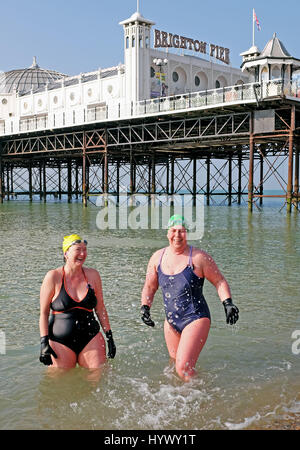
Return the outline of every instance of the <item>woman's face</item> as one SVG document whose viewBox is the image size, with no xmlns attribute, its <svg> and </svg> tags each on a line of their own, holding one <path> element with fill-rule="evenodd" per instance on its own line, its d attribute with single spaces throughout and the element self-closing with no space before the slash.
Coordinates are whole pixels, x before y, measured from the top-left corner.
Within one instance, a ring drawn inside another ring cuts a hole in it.
<svg viewBox="0 0 300 450">
<path fill-rule="evenodd" d="M 74 244 L 70 247 L 69 248 L 65 254 L 65 257 L 68 263 L 70 263 L 74 265 L 83 265 L 87 256 L 87 249 L 86 244 L 82 243 L 78 244 Z"/>
<path fill-rule="evenodd" d="M 174 247 L 176 249 L 183 247 L 185 248 L 185 247 L 187 243 L 187 233 L 185 228 L 181 225 L 177 225 L 170 228 L 167 235 L 169 242 L 170 246 Z"/>
</svg>

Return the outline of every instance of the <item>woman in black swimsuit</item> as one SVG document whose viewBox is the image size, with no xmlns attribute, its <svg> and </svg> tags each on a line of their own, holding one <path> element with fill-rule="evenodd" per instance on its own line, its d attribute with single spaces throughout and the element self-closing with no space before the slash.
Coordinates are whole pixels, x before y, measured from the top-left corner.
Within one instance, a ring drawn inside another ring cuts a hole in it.
<svg viewBox="0 0 300 450">
<path fill-rule="evenodd" d="M 77 234 L 64 237 L 63 247 L 65 266 L 47 272 L 41 287 L 40 300 L 40 324 L 41 348 L 40 361 L 46 365 L 63 368 L 70 368 L 75 367 L 77 363 L 81 366 L 87 368 L 99 368 L 106 360 L 106 350 L 104 338 L 101 333 L 97 317 L 106 336 L 108 347 L 108 357 L 114 358 L 116 350 L 106 309 L 103 301 L 102 286 L 100 275 L 95 269 L 82 267 L 87 257 L 87 242 L 82 240 Z"/>
</svg>

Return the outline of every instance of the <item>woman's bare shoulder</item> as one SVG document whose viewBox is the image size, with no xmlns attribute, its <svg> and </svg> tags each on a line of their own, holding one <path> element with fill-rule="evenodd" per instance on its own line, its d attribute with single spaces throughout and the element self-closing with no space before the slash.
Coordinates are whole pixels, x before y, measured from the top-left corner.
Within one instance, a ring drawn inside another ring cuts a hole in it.
<svg viewBox="0 0 300 450">
<path fill-rule="evenodd" d="M 63 273 L 63 267 L 57 267 L 59 268 L 51 269 L 47 272 L 45 276 L 44 281 L 50 281 L 55 282 L 60 279 L 60 281 Z"/>
<path fill-rule="evenodd" d="M 193 248 L 193 261 L 201 263 L 208 262 L 206 263 L 213 262 L 213 260 L 212 256 L 202 249 L 198 248 Z"/>
<path fill-rule="evenodd" d="M 100 277 L 100 272 L 96 269 L 89 267 L 84 267 L 84 272 L 86 276 L 89 281 L 98 280 L 102 277 Z"/>
<path fill-rule="evenodd" d="M 162 253 L 164 250 L 164 248 L 161 248 L 153 253 L 150 259 L 149 263 L 157 267 L 159 263 Z"/>
</svg>

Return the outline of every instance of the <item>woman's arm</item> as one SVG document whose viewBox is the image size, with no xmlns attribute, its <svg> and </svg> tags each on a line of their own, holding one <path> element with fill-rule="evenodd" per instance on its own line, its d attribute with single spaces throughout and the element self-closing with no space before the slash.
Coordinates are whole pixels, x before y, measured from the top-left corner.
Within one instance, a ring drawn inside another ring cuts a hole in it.
<svg viewBox="0 0 300 450">
<path fill-rule="evenodd" d="M 150 259 L 147 268 L 146 279 L 142 290 L 141 301 L 141 305 L 146 305 L 150 308 L 153 302 L 154 296 L 158 288 L 157 262 L 158 258 L 159 252 L 155 252 Z"/>
<path fill-rule="evenodd" d="M 48 335 L 48 323 L 50 307 L 51 301 L 54 295 L 55 291 L 55 271 L 51 269 L 46 275 L 41 286 L 40 293 L 40 318 L 39 322 L 40 334 L 41 337 Z"/>
<path fill-rule="evenodd" d="M 158 256 L 159 252 L 155 252 L 155 254 L 151 257 L 147 267 L 146 279 L 142 290 L 141 301 L 141 318 L 146 325 L 153 327 L 156 326 L 154 322 L 151 318 L 150 312 L 150 308 L 153 302 L 154 296 L 158 288 L 158 283 L 157 266 Z"/>
<path fill-rule="evenodd" d="M 102 281 L 100 275 L 98 271 L 93 269 L 89 269 L 92 270 L 93 283 L 93 286 L 97 300 L 97 304 L 95 308 L 95 311 L 98 318 L 100 322 L 102 328 L 104 332 L 111 330 L 108 314 L 105 306 L 103 298 Z"/>
<path fill-rule="evenodd" d="M 220 271 L 217 265 L 211 256 L 205 252 L 201 250 L 195 257 L 195 272 L 201 268 L 202 276 L 204 277 L 214 285 L 217 291 L 219 297 L 222 303 L 226 299 L 231 297 L 230 287 L 227 281 L 223 275 Z"/>
<path fill-rule="evenodd" d="M 209 255 L 204 252 L 202 252 L 201 258 L 202 264 L 201 264 L 203 276 L 209 280 L 215 287 L 217 291 L 219 297 L 224 307 L 226 318 L 226 322 L 231 325 L 235 324 L 239 317 L 239 309 L 232 303 L 230 287 L 224 276 L 223 276 L 213 258 Z"/>
</svg>

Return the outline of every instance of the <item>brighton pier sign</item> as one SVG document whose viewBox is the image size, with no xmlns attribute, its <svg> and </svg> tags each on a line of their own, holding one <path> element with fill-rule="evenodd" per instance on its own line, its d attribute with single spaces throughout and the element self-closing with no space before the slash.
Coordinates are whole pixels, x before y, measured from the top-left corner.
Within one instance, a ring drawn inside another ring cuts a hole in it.
<svg viewBox="0 0 300 450">
<path fill-rule="evenodd" d="M 205 54 L 209 54 L 209 56 L 213 57 L 227 64 L 231 63 L 230 62 L 230 50 L 226 48 L 212 44 L 208 44 L 205 42 L 189 38 L 175 34 L 169 33 L 155 29 L 154 32 L 154 48 L 176 48 L 185 49 Z"/>
</svg>

